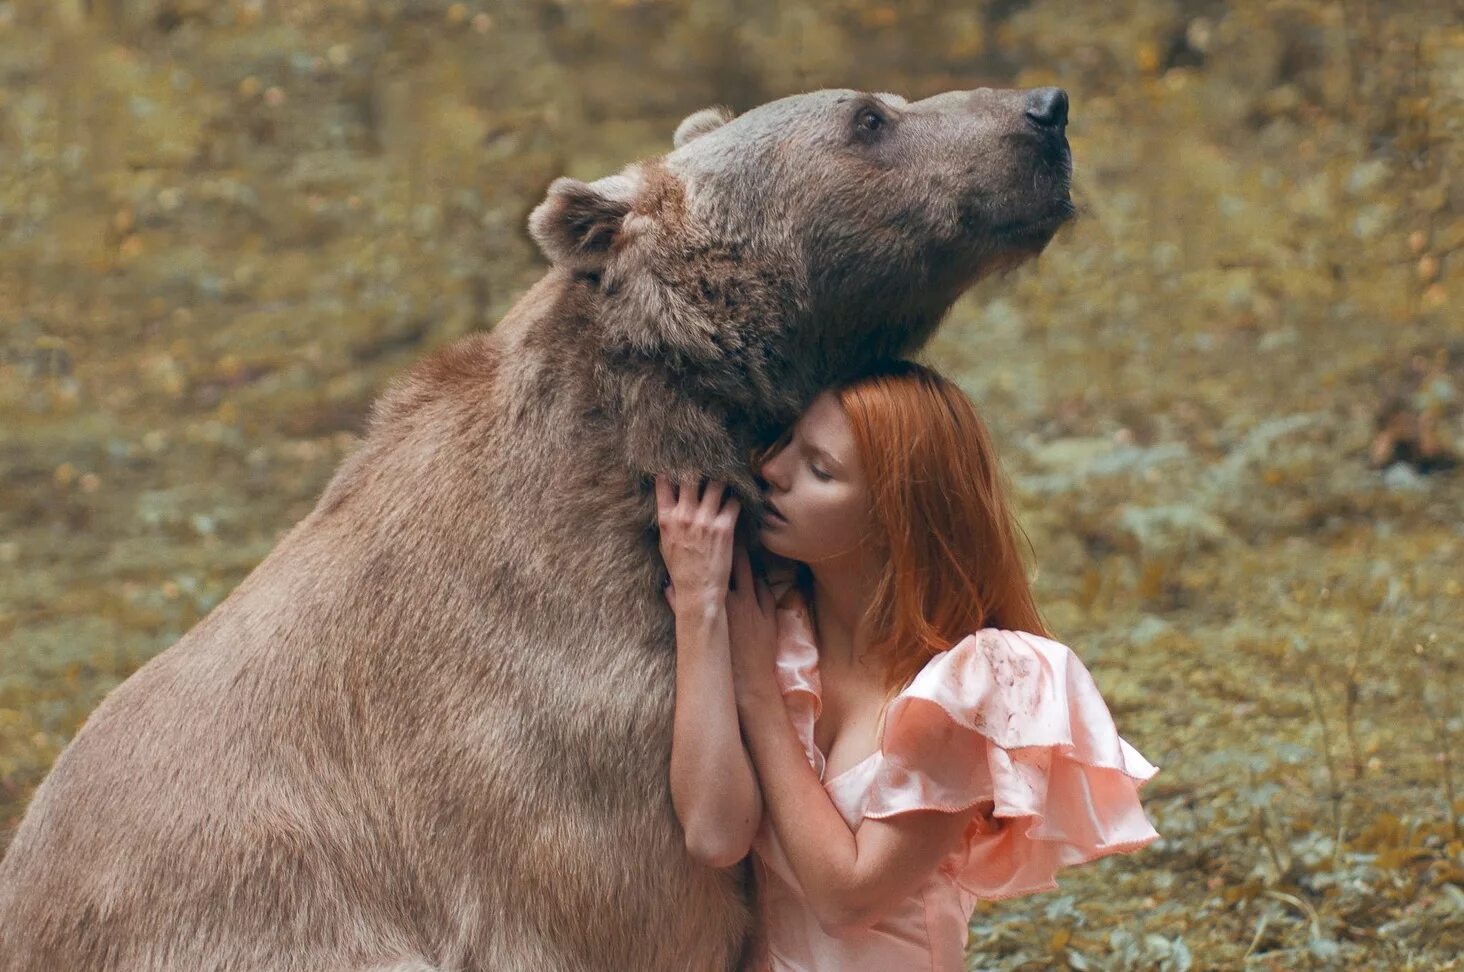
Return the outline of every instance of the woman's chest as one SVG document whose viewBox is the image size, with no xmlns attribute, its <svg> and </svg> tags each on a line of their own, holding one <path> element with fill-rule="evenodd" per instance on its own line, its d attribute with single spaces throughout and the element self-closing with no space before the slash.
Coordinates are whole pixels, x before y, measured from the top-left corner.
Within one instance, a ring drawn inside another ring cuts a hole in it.
<svg viewBox="0 0 1464 972">
<path fill-rule="evenodd" d="M 879 717 L 884 701 L 883 686 L 874 677 L 855 674 L 821 672 L 821 708 L 813 727 L 814 743 L 824 755 L 824 781 L 832 780 L 868 760 L 878 748 Z"/>
</svg>

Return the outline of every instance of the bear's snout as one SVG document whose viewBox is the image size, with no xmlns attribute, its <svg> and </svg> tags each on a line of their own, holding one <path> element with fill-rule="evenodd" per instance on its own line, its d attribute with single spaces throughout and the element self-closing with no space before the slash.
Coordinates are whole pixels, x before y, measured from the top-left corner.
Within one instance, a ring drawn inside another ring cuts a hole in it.
<svg viewBox="0 0 1464 972">
<path fill-rule="evenodd" d="M 1028 95 L 1025 111 L 1026 118 L 1039 129 L 1061 129 L 1066 125 L 1068 114 L 1068 95 L 1063 89 L 1054 87 L 1033 89 Z"/>
<path fill-rule="evenodd" d="M 1071 161 L 1070 150 L 1065 135 L 1069 104 L 1067 93 L 1063 89 L 1054 87 L 1032 89 L 1027 95 L 1023 114 L 1029 129 L 1039 140 L 1041 157 L 1046 164 L 1065 178 L 1070 170 Z M 1064 182 L 1060 195 L 1066 197 L 1066 186 Z"/>
</svg>

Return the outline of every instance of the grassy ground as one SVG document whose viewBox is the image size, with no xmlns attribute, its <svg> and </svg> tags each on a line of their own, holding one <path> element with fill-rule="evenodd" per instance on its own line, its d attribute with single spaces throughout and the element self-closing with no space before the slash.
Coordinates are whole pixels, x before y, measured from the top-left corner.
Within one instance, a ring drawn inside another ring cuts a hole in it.
<svg viewBox="0 0 1464 972">
<path fill-rule="evenodd" d="M 679 2 L 371 3 L 0 1 L 0 786 L 0 834 L 101 696 L 216 605 L 310 507 L 387 379 L 432 347 L 494 322 L 539 272 L 523 219 L 556 174 L 596 177 L 666 147 L 681 116 L 712 102 L 743 108 L 792 91 L 837 84 L 921 95 L 978 84 L 1062 84 L 1070 91 L 1079 219 L 1039 261 L 963 299 L 926 357 L 970 390 L 999 438 L 1037 556 L 1039 594 L 1054 629 L 1088 661 L 1125 736 L 1163 770 L 1143 792 L 1162 840 L 1142 852 L 1072 870 L 1056 892 L 979 908 L 973 922 L 972 969 L 1453 968 L 1464 945 L 1464 798 L 1458 621 L 1464 614 L 1464 487 L 1457 471 L 1369 465 L 1378 409 L 1392 396 L 1447 443 L 1459 441 L 1464 335 L 1457 309 L 1464 190 L 1456 180 L 1464 134 L 1464 34 L 1450 5 L 1418 1 L 1402 15 L 1367 2 L 1240 4 L 1205 2 L 691 5 Z"/>
</svg>

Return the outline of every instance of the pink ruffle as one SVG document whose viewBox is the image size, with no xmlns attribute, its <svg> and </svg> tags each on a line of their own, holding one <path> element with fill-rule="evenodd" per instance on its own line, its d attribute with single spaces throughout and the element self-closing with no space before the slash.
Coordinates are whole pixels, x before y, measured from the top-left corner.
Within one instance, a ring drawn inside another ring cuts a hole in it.
<svg viewBox="0 0 1464 972">
<path fill-rule="evenodd" d="M 1088 670 L 1067 645 L 1024 632 L 984 628 L 934 658 L 891 703 L 880 748 L 883 757 L 867 794 L 863 815 L 878 819 L 923 809 L 954 811 L 991 801 L 990 820 L 977 818 L 968 837 L 964 858 L 948 864 L 952 877 L 969 892 L 981 898 L 1006 898 L 1056 888 L 1055 871 L 1112 854 L 1136 850 L 1158 838 L 1139 801 L 1138 790 L 1159 771 L 1121 737 Z"/>
<path fill-rule="evenodd" d="M 821 713 L 821 684 L 817 668 L 818 650 L 812 638 L 812 628 L 804 602 L 795 593 L 789 606 L 777 610 L 779 643 L 776 655 L 776 678 L 784 698 L 785 706 L 803 744 L 806 755 L 821 778 L 825 769 L 825 758 L 814 742 L 813 725 Z"/>
<path fill-rule="evenodd" d="M 991 805 L 973 819 L 964 847 L 941 865 L 957 884 L 976 897 L 994 900 L 1056 889 L 1055 873 L 1061 868 L 1144 847 L 1159 837 L 1142 810 L 1137 791 L 1159 771 L 1119 735 L 1091 674 L 1067 645 L 1029 633 L 989 628 L 976 632 L 935 657 L 890 704 L 872 776 L 859 815 L 877 820 L 920 810 L 958 811 L 982 804 Z M 820 710 L 817 652 L 802 602 L 795 602 L 780 624 L 778 675 L 792 719 L 818 773 L 823 775 L 823 757 L 813 742 L 813 724 Z"/>
</svg>

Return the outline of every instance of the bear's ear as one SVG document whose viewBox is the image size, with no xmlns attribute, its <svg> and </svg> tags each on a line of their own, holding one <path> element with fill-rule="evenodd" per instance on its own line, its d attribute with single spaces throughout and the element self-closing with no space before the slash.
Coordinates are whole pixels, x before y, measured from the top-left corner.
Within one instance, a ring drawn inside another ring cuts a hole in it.
<svg viewBox="0 0 1464 972">
<path fill-rule="evenodd" d="M 531 212 L 528 223 L 531 236 L 551 263 L 582 270 L 597 270 L 605 265 L 613 242 L 623 230 L 625 218 L 632 208 L 640 183 L 639 177 L 623 173 L 588 183 L 566 177 L 557 178 L 550 184 L 546 199 Z"/>
<path fill-rule="evenodd" d="M 691 140 L 718 128 L 735 118 L 735 113 L 725 106 L 715 106 L 702 109 L 686 117 L 678 126 L 673 137 L 673 148 L 679 148 Z"/>
</svg>

